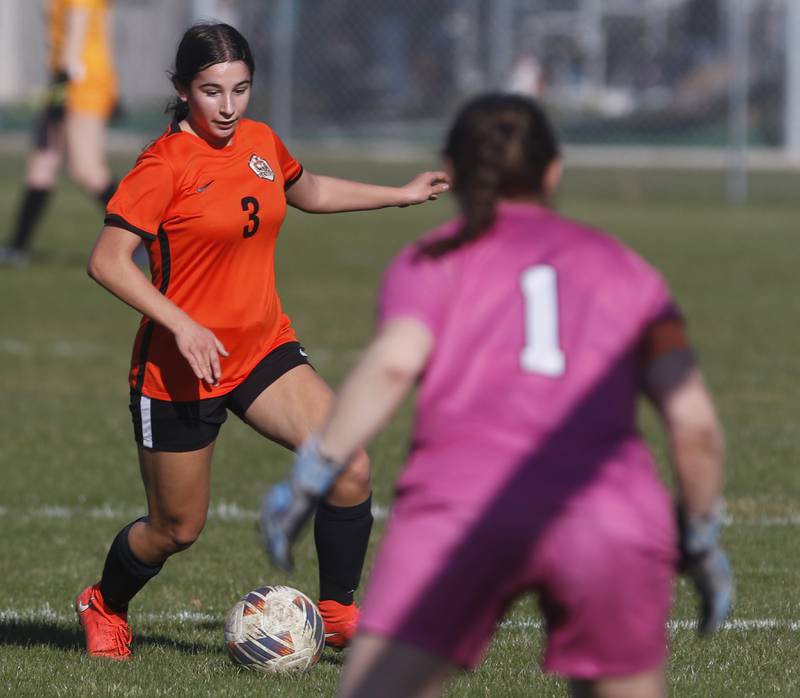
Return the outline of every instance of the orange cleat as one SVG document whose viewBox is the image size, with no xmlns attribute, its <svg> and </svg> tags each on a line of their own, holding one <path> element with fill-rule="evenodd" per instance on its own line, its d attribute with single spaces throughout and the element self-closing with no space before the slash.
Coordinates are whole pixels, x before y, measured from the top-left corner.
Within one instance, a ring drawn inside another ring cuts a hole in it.
<svg viewBox="0 0 800 698">
<path fill-rule="evenodd" d="M 106 607 L 98 583 L 83 590 L 76 599 L 75 606 L 79 621 L 85 632 L 87 654 L 94 657 L 102 657 L 115 660 L 126 660 L 131 658 L 131 631 L 127 621 L 127 614 L 114 611 Z"/>
<path fill-rule="evenodd" d="M 339 649 L 344 649 L 355 634 L 360 613 L 355 603 L 344 605 L 332 600 L 320 600 L 317 605 L 324 622 L 325 632 L 325 642 L 327 646 Z"/>
</svg>

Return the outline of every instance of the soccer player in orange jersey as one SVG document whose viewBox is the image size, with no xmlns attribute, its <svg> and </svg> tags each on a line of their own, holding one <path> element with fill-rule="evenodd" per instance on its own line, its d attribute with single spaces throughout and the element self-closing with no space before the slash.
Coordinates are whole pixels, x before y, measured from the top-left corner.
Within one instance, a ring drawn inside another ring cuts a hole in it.
<svg viewBox="0 0 800 698">
<path fill-rule="evenodd" d="M 36 125 L 34 146 L 28 158 L 24 193 L 7 247 L 0 249 L 0 263 L 19 265 L 27 263 L 33 234 L 56 183 L 63 156 L 66 150 L 71 178 L 104 207 L 114 192 L 115 183 L 105 157 L 105 142 L 107 122 L 117 102 L 117 82 L 113 59 L 111 0 L 51 0 L 49 8 L 49 25 L 51 82 L 47 103 Z"/>
<path fill-rule="evenodd" d="M 192 545 L 205 524 L 209 499 L 209 472 L 215 440 L 229 409 L 267 439 L 294 449 L 322 422 L 332 401 L 332 391 L 311 367 L 276 293 L 273 261 L 275 244 L 288 204 L 308 212 L 324 213 L 420 204 L 449 189 L 445 172 L 425 172 L 399 188 L 358 183 L 306 172 L 267 124 L 245 119 L 255 65 L 246 39 L 229 24 L 198 25 L 188 29 L 178 48 L 173 83 L 178 94 L 174 120 L 165 133 L 144 151 L 109 203 L 105 223 L 89 261 L 88 273 L 109 291 L 144 314 L 134 345 L 130 376 L 131 408 L 148 506 L 148 515 L 123 527 L 111 545 L 100 581 L 79 594 L 76 605 L 91 655 L 122 659 L 130 656 L 127 603 L 159 570 L 168 557 Z M 372 521 L 369 462 L 363 449 L 351 459 L 347 473 L 319 506 L 314 527 L 320 574 L 320 604 L 329 645 L 343 647 L 353 633 L 359 613 L 352 596 L 360 577 Z M 135 266 L 131 255 L 143 239 L 149 252 L 152 282 Z"/>
</svg>

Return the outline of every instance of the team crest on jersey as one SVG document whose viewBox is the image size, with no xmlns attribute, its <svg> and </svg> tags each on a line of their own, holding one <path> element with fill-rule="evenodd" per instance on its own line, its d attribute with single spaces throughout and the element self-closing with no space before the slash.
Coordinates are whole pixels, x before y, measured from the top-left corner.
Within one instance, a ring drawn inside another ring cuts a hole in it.
<svg viewBox="0 0 800 698">
<path fill-rule="evenodd" d="M 266 160 L 254 154 L 252 154 L 248 164 L 252 171 L 260 178 L 274 182 L 275 176 L 274 172 Z"/>
</svg>

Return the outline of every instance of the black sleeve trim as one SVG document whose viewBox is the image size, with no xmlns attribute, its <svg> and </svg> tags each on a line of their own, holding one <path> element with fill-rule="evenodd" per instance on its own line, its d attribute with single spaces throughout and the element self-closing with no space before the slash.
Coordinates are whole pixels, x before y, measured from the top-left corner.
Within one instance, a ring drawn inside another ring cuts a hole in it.
<svg viewBox="0 0 800 698">
<path fill-rule="evenodd" d="M 106 214 L 104 221 L 104 225 L 118 227 L 127 230 L 147 240 L 151 241 L 156 239 L 156 235 L 150 233 L 131 224 L 117 214 Z"/>
<path fill-rule="evenodd" d="M 284 185 L 284 189 L 285 191 L 292 187 L 302 176 L 304 172 L 303 166 L 300 164 L 300 169 L 298 173 L 291 179 L 286 181 Z"/>
</svg>

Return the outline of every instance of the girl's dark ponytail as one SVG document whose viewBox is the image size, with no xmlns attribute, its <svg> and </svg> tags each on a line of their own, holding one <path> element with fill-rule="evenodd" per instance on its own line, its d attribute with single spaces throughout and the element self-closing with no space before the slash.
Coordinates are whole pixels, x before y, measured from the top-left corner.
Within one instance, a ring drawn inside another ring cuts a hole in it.
<svg viewBox="0 0 800 698">
<path fill-rule="evenodd" d="M 166 109 L 166 113 L 172 113 L 174 122 L 180 122 L 187 118 L 189 114 L 189 108 L 187 103 L 179 98 L 176 98 L 169 103 Z"/>
</svg>

